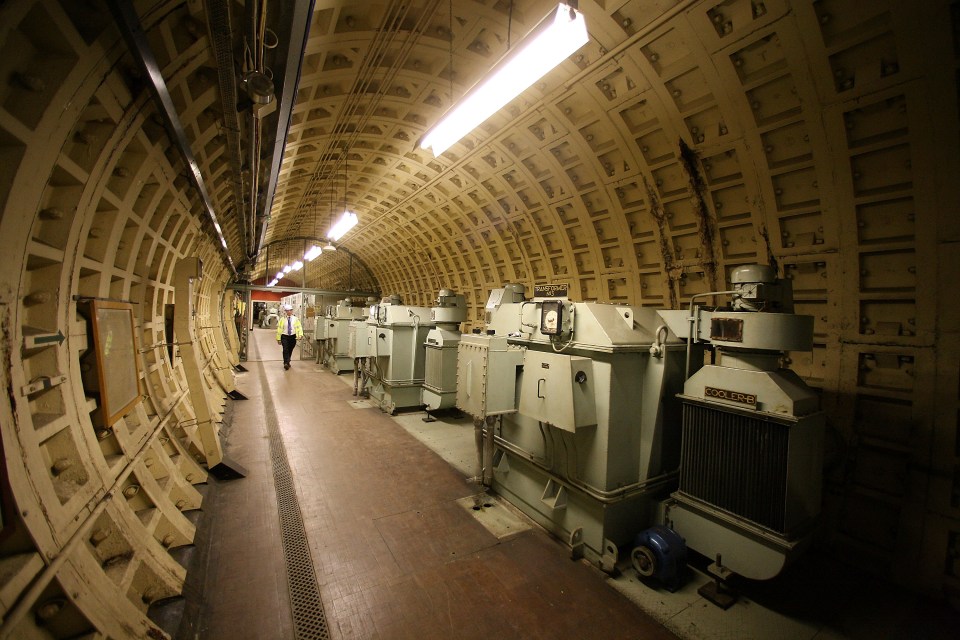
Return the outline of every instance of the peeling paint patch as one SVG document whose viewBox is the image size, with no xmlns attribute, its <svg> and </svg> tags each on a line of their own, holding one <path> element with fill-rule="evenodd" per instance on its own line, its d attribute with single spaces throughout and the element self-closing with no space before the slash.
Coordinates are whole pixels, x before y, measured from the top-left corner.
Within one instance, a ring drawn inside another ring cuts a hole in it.
<svg viewBox="0 0 960 640">
<path fill-rule="evenodd" d="M 676 284 L 682 273 L 682 266 L 674 264 L 674 258 L 668 238 L 665 212 L 655 190 L 647 178 L 643 175 L 643 181 L 649 203 L 650 212 L 657 225 L 659 238 L 659 245 L 663 261 L 669 294 L 669 308 L 674 309 L 679 308 L 679 299 Z"/>
<path fill-rule="evenodd" d="M 6 313 L 0 320 L 0 324 L 2 324 L 2 334 L 3 338 L 2 349 L 2 359 L 6 366 L 8 374 L 6 377 L 6 392 L 10 409 L 10 414 L 12 418 L 14 432 L 19 433 L 19 422 L 17 408 L 17 397 L 14 388 L 12 373 L 13 353 L 13 338 L 10 329 L 12 323 Z M 8 305 L 4 305 L 7 312 L 11 309 Z"/>
<path fill-rule="evenodd" d="M 698 259 L 700 266 L 703 270 L 708 286 L 708 290 L 714 291 L 718 290 L 716 269 L 718 264 L 715 255 L 715 223 L 710 214 L 705 198 L 707 187 L 700 170 L 699 158 L 696 152 L 688 146 L 681 137 L 679 141 L 679 153 L 680 163 L 687 177 L 693 211 L 697 223 L 700 248 Z"/>
</svg>

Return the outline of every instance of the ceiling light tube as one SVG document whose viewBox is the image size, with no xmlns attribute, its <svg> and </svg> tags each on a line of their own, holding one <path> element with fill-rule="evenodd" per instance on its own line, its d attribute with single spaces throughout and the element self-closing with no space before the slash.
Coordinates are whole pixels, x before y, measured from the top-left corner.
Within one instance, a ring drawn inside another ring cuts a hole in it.
<svg viewBox="0 0 960 640">
<path fill-rule="evenodd" d="M 283 278 L 283 277 L 285 274 L 285 272 L 281 270 L 276 274 L 275 279 L 278 281 Z"/>
<path fill-rule="evenodd" d="M 291 265 L 285 265 L 282 270 L 282 271 L 284 274 L 288 273 L 293 269 Z"/>
<path fill-rule="evenodd" d="M 322 247 L 318 245 L 313 245 L 304 255 L 304 260 L 310 262 L 322 253 Z"/>
<path fill-rule="evenodd" d="M 486 77 L 471 89 L 423 138 L 420 145 L 422 149 L 432 148 L 434 155 L 438 156 L 491 116 L 589 41 L 584 16 L 567 4 L 561 3 L 554 12 L 548 15 L 510 52 L 493 67 Z"/>
<path fill-rule="evenodd" d="M 331 228 L 327 235 L 327 238 L 334 241 L 338 240 L 357 224 L 358 218 L 356 214 L 349 211 L 345 211 L 338 221 Z"/>
<path fill-rule="evenodd" d="M 303 262 L 299 260 L 296 260 L 292 265 L 292 270 L 294 271 L 298 271 L 303 268 Z"/>
</svg>

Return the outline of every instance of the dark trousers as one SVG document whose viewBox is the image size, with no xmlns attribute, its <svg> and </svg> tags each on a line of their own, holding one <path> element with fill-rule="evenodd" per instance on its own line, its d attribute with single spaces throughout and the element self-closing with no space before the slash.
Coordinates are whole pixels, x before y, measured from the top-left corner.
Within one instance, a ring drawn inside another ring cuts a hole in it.
<svg viewBox="0 0 960 640">
<path fill-rule="evenodd" d="M 281 334 L 281 341 L 283 356 L 283 361 L 285 364 L 289 364 L 292 352 L 296 344 L 296 335 Z"/>
</svg>

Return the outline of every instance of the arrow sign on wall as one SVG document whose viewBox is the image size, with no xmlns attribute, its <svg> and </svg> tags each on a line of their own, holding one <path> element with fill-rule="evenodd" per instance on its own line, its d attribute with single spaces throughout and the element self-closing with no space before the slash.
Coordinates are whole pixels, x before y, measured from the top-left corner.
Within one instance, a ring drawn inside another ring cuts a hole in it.
<svg viewBox="0 0 960 640">
<path fill-rule="evenodd" d="M 54 344 L 59 345 L 64 341 L 65 337 L 59 329 L 56 334 L 48 333 L 47 334 L 43 333 L 25 336 L 25 349 L 31 349 L 40 348 L 50 346 Z"/>
</svg>

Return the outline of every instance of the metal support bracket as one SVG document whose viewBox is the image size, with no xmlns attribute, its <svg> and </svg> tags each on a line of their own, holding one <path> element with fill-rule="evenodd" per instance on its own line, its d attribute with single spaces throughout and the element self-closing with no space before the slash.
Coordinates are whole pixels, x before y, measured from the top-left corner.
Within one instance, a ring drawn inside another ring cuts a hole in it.
<svg viewBox="0 0 960 640">
<path fill-rule="evenodd" d="M 616 565 L 618 560 L 618 546 L 608 539 L 603 539 L 603 552 L 599 560 L 599 568 L 607 574 L 613 574 L 616 569 Z"/>
<path fill-rule="evenodd" d="M 714 580 L 706 583 L 698 588 L 698 594 L 705 599 L 719 607 L 725 610 L 730 608 L 738 599 L 737 595 L 731 590 L 727 586 L 724 582 L 733 575 L 732 571 L 721 564 L 721 555 L 717 554 L 716 561 L 708 566 L 707 571 L 714 576 Z"/>
<path fill-rule="evenodd" d="M 208 472 L 219 480 L 232 480 L 242 478 L 247 476 L 248 472 L 243 466 L 228 456 L 224 454 L 218 464 L 208 468 Z"/>
<path fill-rule="evenodd" d="M 582 527 L 577 527 L 569 534 L 568 543 L 570 547 L 570 554 L 571 560 L 578 560 L 584 558 L 584 544 Z"/>
</svg>

